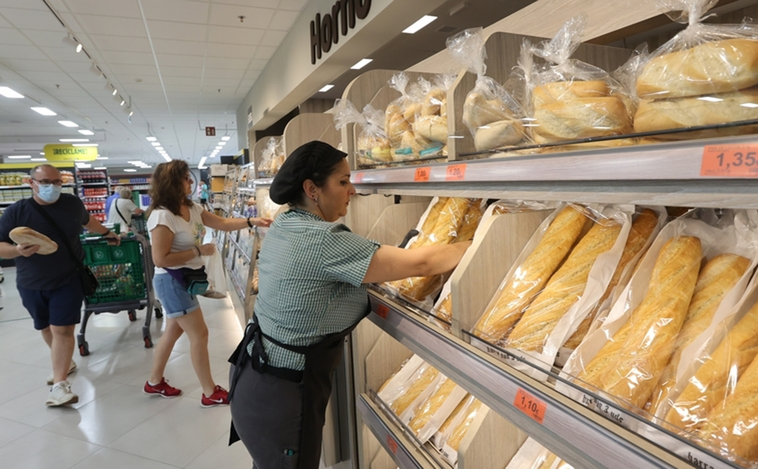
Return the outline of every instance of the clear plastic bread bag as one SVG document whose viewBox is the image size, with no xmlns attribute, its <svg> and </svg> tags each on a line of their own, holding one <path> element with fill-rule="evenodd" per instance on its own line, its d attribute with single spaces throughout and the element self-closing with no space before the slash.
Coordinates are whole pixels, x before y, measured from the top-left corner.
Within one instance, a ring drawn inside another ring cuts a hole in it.
<svg viewBox="0 0 758 469">
<path fill-rule="evenodd" d="M 385 122 L 384 127 L 386 135 L 391 144 L 393 161 L 404 161 L 418 158 L 418 153 L 414 154 L 415 136 L 412 126 L 417 110 L 421 105 L 419 97 L 415 97 L 410 94 L 411 89 L 409 76 L 400 71 L 389 80 L 389 87 L 399 92 L 400 96 L 389 104 L 385 111 Z M 420 93 L 414 90 L 414 94 Z"/>
<path fill-rule="evenodd" d="M 516 145 L 524 139 L 524 127 L 521 119 L 525 116 L 522 106 L 495 80 L 485 75 L 487 67 L 485 62 L 487 58 L 483 28 L 468 29 L 446 40 L 448 52 L 471 73 L 477 76 L 475 86 L 468 94 L 464 103 L 462 119 L 474 139 L 476 151 L 488 150 L 500 147 Z"/>
<path fill-rule="evenodd" d="M 550 467 L 544 465 L 550 455 L 550 451 L 535 440 L 529 436 L 524 442 L 506 467 L 506 469 L 542 469 Z"/>
<path fill-rule="evenodd" d="M 437 385 L 433 393 L 429 395 L 425 401 L 421 403 L 408 424 L 409 429 L 415 434 L 420 443 L 424 443 L 432 437 L 446 420 L 454 411 L 458 405 L 467 395 L 466 391 L 449 378 L 444 377 Z"/>
<path fill-rule="evenodd" d="M 623 98 L 623 88 L 604 69 L 570 58 L 579 46 L 587 20 L 586 13 L 569 20 L 553 39 L 541 43 L 534 48 L 534 54 L 547 62 L 548 66 L 536 74 L 531 92 L 533 114 L 532 131 L 535 142 L 539 144 L 630 134 L 633 127 Z"/>
<path fill-rule="evenodd" d="M 409 379 L 393 389 L 387 388 L 385 393 L 386 399 L 382 397 L 382 392 L 378 396 L 388 405 L 390 410 L 405 424 L 409 422 L 422 402 L 432 394 L 437 388 L 439 384 L 445 377 L 440 374 L 438 370 L 427 363 L 424 363 L 413 372 Z"/>
<path fill-rule="evenodd" d="M 447 156 L 448 121 L 447 116 L 447 93 L 456 78 L 456 74 L 448 73 L 434 76 L 431 81 L 419 79 L 419 89 L 424 95 L 421 105 L 416 107 L 417 111 L 413 121 L 412 128 L 420 145 L 418 151 L 419 157 L 426 158 L 437 156 Z"/>
<path fill-rule="evenodd" d="M 451 464 L 455 464 L 460 442 L 466 434 L 474 421 L 481 412 L 486 411 L 487 407 L 473 395 L 466 395 L 460 402 L 456 408 L 446 420 L 435 434 L 433 442 Z"/>
<path fill-rule="evenodd" d="M 384 121 L 384 113 L 368 104 L 363 108 L 362 112 L 357 110 L 349 100 L 337 99 L 334 108 L 335 129 L 341 130 L 349 124 L 354 124 L 358 127 L 355 132 L 357 136 L 355 153 L 357 166 L 361 168 L 370 167 L 376 167 L 392 161 L 389 141 L 386 137 L 383 129 Z"/>
<path fill-rule="evenodd" d="M 270 137 L 267 142 L 266 147 L 261 151 L 260 166 L 258 170 L 259 177 L 265 178 L 269 177 L 273 177 L 272 170 L 272 165 L 276 155 L 278 142 L 276 137 Z"/>
</svg>

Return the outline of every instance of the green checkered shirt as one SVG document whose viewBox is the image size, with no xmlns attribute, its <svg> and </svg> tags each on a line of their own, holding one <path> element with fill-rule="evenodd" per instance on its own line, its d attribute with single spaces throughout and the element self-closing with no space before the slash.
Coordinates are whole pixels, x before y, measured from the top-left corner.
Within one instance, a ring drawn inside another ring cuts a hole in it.
<svg viewBox="0 0 758 469">
<path fill-rule="evenodd" d="M 263 333 L 283 343 L 298 346 L 312 345 L 322 340 L 326 335 L 342 331 L 363 317 L 368 307 L 367 287 L 362 282 L 371 260 L 379 244 L 351 232 L 345 225 L 328 222 L 309 212 L 298 209 L 293 209 L 280 215 L 271 226 L 263 242 L 258 262 L 259 276 L 259 292 L 253 309 Z M 264 347 L 271 366 L 296 370 L 304 370 L 305 362 L 303 355 L 283 349 L 264 339 Z"/>
</svg>

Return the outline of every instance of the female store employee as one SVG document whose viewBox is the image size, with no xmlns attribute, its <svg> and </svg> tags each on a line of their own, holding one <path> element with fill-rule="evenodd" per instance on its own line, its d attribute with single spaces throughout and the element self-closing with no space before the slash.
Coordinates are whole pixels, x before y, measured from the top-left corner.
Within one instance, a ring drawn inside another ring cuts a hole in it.
<svg viewBox="0 0 758 469">
<path fill-rule="evenodd" d="M 412 276 L 428 276 L 450 271 L 457 265 L 470 243 L 426 247 L 412 250 L 380 245 L 355 234 L 336 220 L 345 215 L 351 196 L 355 194 L 344 153 L 323 142 L 313 141 L 295 150 L 284 163 L 270 187 L 271 200 L 279 204 L 289 204 L 290 210 L 280 215 L 270 227 L 259 256 L 259 292 L 244 340 L 233 358 L 231 408 L 234 429 L 251 454 L 256 469 L 282 468 L 317 469 L 319 464 L 326 405 L 330 395 L 332 375 L 341 358 L 343 339 L 368 312 L 367 284 L 395 280 Z"/>
</svg>

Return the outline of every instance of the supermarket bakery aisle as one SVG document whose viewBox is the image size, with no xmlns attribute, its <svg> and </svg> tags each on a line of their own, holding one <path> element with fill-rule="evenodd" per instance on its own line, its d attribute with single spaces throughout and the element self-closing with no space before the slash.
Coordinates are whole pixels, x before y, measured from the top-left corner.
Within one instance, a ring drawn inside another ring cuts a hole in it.
<svg viewBox="0 0 758 469">
<path fill-rule="evenodd" d="M 184 335 L 177 343 L 166 370 L 166 376 L 172 385 L 183 390 L 182 396 L 172 399 L 144 395 L 141 389 L 149 373 L 154 349 L 144 349 L 142 338 L 145 311 L 137 311 L 137 322 L 129 322 L 127 313 L 92 315 L 86 333 L 92 355 L 83 358 L 75 351 L 74 359 L 78 364 L 78 370 L 68 377 L 81 400 L 71 407 L 48 408 L 44 404 L 50 387 L 44 383 L 51 369 L 49 351 L 21 303 L 15 284 L 15 268 L 5 268 L 5 282 L 1 284 L 0 311 L 0 458 L 3 467 L 72 469 L 127 468 L 155 469 L 224 467 L 231 469 L 252 467 L 249 455 L 240 443 L 228 448 L 230 416 L 228 407 L 200 408 L 201 390 L 190 361 L 188 341 Z M 242 336 L 242 330 L 228 295 L 224 300 L 200 299 L 209 331 L 209 349 L 215 381 L 223 385 L 228 382 L 228 365 L 226 360 Z M 159 340 L 165 321 L 152 319 L 151 330 L 154 343 Z"/>
</svg>

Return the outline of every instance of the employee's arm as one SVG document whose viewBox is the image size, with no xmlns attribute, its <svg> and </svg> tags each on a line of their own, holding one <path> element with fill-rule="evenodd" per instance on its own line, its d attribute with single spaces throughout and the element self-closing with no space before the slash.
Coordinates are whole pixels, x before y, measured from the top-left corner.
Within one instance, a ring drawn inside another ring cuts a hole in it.
<svg viewBox="0 0 758 469">
<path fill-rule="evenodd" d="M 446 245 L 428 246 L 415 249 L 404 249 L 392 246 L 381 246 L 374 254 L 364 278 L 363 283 L 377 283 L 418 276 L 429 276 L 449 272 L 457 266 L 466 250 L 471 245 L 471 241 Z"/>
<path fill-rule="evenodd" d="M 202 211 L 202 220 L 204 225 L 216 230 L 227 231 L 234 231 L 252 227 L 252 226 L 267 227 L 272 223 L 272 220 L 265 218 L 222 218 L 206 210 Z"/>
<path fill-rule="evenodd" d="M 28 244 L 16 245 L 6 242 L 0 242 L 0 258 L 11 259 L 21 256 L 28 257 L 36 253 L 40 249 L 40 245 L 34 244 Z"/>
<path fill-rule="evenodd" d="M 120 239 L 118 235 L 107 228 L 100 223 L 97 219 L 90 215 L 88 223 L 83 226 L 90 232 L 101 235 L 105 238 L 112 240 L 112 244 L 120 245 Z"/>
</svg>

